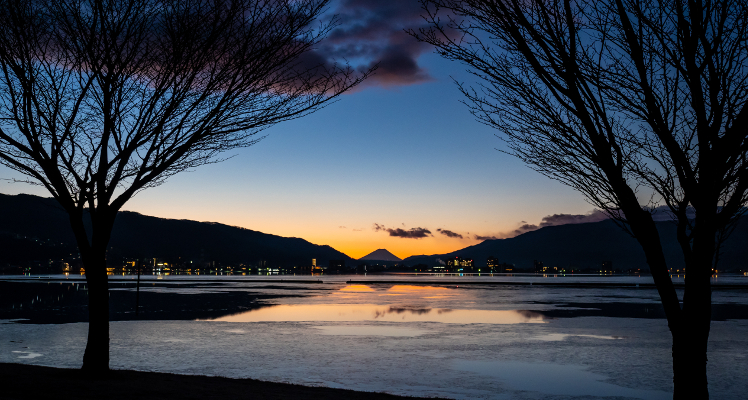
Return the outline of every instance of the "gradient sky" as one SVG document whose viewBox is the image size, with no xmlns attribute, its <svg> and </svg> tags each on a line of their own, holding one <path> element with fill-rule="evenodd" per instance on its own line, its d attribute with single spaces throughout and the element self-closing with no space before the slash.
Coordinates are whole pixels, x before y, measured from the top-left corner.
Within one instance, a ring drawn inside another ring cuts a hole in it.
<svg viewBox="0 0 748 400">
<path fill-rule="evenodd" d="M 333 11 L 341 17 L 341 25 L 315 53 L 326 59 L 346 59 L 360 68 L 380 60 L 380 68 L 373 78 L 332 105 L 305 118 L 277 125 L 264 132 L 269 135 L 257 145 L 227 153 L 235 157 L 222 163 L 204 166 L 169 179 L 164 185 L 142 192 L 125 205 L 124 209 L 158 217 L 218 222 L 282 236 L 302 238 L 316 244 L 327 244 L 357 259 L 381 247 L 402 258 L 412 255 L 445 253 L 479 243 L 483 237 L 508 237 L 536 226 L 598 219 L 580 194 L 527 168 L 522 162 L 496 149 L 503 147 L 494 130 L 475 121 L 461 101 L 461 97 L 451 77 L 461 81 L 471 81 L 463 66 L 440 59 L 432 50 L 401 32 L 404 27 L 419 27 L 417 0 L 345 0 L 333 5 Z M 1 180 L 0 192 L 7 194 L 27 193 L 49 196 L 43 188 Z M 20 177 L 11 171 L 0 167 L 0 178 Z"/>
</svg>

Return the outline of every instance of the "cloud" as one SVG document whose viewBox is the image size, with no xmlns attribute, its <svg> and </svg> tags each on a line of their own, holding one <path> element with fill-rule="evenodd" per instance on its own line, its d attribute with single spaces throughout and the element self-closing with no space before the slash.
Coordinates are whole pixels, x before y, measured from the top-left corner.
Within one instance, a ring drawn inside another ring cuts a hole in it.
<svg viewBox="0 0 748 400">
<path fill-rule="evenodd" d="M 404 238 L 417 238 L 415 239 L 431 236 L 431 232 L 427 229 L 418 227 L 419 228 L 412 228 L 409 230 L 405 230 L 400 228 L 394 229 L 387 229 L 389 236 L 399 237 Z"/>
<path fill-rule="evenodd" d="M 463 239 L 463 235 L 452 231 L 450 230 L 442 229 L 438 228 L 437 231 L 446 236 L 452 238 L 458 238 Z"/>
<path fill-rule="evenodd" d="M 561 225 L 587 223 L 599 222 L 609 218 L 606 214 L 599 210 L 593 210 L 585 214 L 558 214 L 548 215 L 542 218 L 540 224 L 532 224 L 522 220 L 519 227 L 511 231 L 498 233 L 494 235 L 479 235 L 477 234 L 473 236 L 475 240 L 487 240 L 505 238 L 510 238 L 545 227 Z"/>
<path fill-rule="evenodd" d="M 594 210 L 588 213 L 580 215 L 564 214 L 556 214 L 543 217 L 539 227 L 584 223 L 599 222 L 610 218 L 600 210 Z"/>
<path fill-rule="evenodd" d="M 480 241 L 488 240 L 492 240 L 499 239 L 498 237 L 494 236 L 483 236 L 475 234 L 474 237 L 475 240 L 482 240 Z"/>
<path fill-rule="evenodd" d="M 344 226 L 339 226 L 340 229 L 346 229 L 346 227 Z"/>
<path fill-rule="evenodd" d="M 521 234 L 539 229 L 539 226 L 537 225 L 525 223 L 518 228 L 512 232 L 514 236 L 517 236 Z"/>
<path fill-rule="evenodd" d="M 427 25 L 421 17 L 422 11 L 420 3 L 416 1 L 388 0 L 341 0 L 338 5 L 330 14 L 337 16 L 339 24 L 309 57 L 323 60 L 331 64 L 333 60 L 341 61 L 346 60 L 359 71 L 364 71 L 378 64 L 375 74 L 366 80 L 360 87 L 373 86 L 390 87 L 416 84 L 434 80 L 418 62 L 419 57 L 433 48 L 429 45 L 416 40 L 403 30 L 410 28 L 416 30 Z"/>
<path fill-rule="evenodd" d="M 510 233 L 509 237 L 517 236 L 521 234 L 539 229 L 545 227 L 571 224 L 575 224 L 599 222 L 609 218 L 606 214 L 599 210 L 593 210 L 585 214 L 556 214 L 545 216 L 538 225 L 529 224 L 522 220 L 523 225 Z"/>
<path fill-rule="evenodd" d="M 407 230 L 400 228 L 386 228 L 385 226 L 375 223 L 374 224 L 374 231 L 383 231 L 388 232 L 390 236 L 394 237 L 419 239 L 431 236 L 431 231 L 425 228 L 418 227 Z"/>
</svg>

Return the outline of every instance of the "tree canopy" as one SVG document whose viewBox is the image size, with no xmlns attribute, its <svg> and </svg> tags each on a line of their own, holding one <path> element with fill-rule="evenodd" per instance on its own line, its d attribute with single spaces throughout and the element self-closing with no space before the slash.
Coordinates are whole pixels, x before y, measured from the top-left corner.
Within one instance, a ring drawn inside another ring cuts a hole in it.
<svg viewBox="0 0 748 400">
<path fill-rule="evenodd" d="M 366 77 L 353 74 L 346 66 L 330 65 L 312 56 L 313 47 L 332 30 L 335 22 L 314 26 L 328 1 L 320 0 L 288 1 L 142 1 L 50 1 L 3 1 L 0 5 L 0 141 L 0 162 L 29 177 L 29 182 L 41 184 L 68 209 L 103 203 L 118 209 L 139 190 L 162 183 L 169 176 L 199 165 L 219 161 L 218 155 L 226 150 L 252 145 L 262 138 L 257 133 L 275 124 L 313 112 Z"/>
<path fill-rule="evenodd" d="M 650 0 L 423 0 L 425 17 L 431 27 L 410 33 L 418 39 L 434 45 L 442 57 L 463 63 L 478 81 L 474 86 L 457 82 L 471 112 L 480 121 L 497 129 L 511 153 L 539 172 L 581 191 L 589 202 L 608 213 L 634 235 L 642 247 L 660 295 L 673 337 L 675 397 L 706 396 L 706 344 L 708 339 L 711 301 L 710 277 L 719 255 L 719 246 L 743 212 L 748 198 L 748 41 L 748 6 L 744 1 Z M 680 300 L 669 276 L 660 239 L 650 212 L 665 204 L 677 228 L 678 241 L 685 260 L 687 273 L 685 293 Z"/>
<path fill-rule="evenodd" d="M 335 19 L 316 25 L 330 0 L 0 0 L 0 163 L 26 176 L 27 182 L 44 186 L 67 212 L 86 273 L 89 298 L 89 334 L 82 369 L 98 374 L 109 370 L 109 303 L 106 264 L 107 247 L 118 210 L 139 191 L 162 183 L 169 176 L 203 164 L 221 161 L 221 152 L 252 145 L 262 138 L 258 133 L 280 122 L 299 118 L 323 107 L 360 82 L 373 70 L 355 73 L 345 65 L 332 64 L 312 51 L 336 24 Z"/>
</svg>

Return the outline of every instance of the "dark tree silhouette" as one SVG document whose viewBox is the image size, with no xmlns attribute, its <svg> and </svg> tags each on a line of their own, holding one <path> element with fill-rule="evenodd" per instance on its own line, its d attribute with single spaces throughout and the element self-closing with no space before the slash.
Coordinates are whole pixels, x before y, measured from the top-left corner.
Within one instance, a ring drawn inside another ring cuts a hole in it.
<svg viewBox="0 0 748 400">
<path fill-rule="evenodd" d="M 748 5 L 743 1 L 569 0 L 506 0 L 484 1 L 423 0 L 425 17 L 431 28 L 409 32 L 418 39 L 433 44 L 442 57 L 463 63 L 480 82 L 474 87 L 457 82 L 473 115 L 480 121 L 499 130 L 510 152 L 541 173 L 577 189 L 594 205 L 605 211 L 633 234 L 642 247 L 662 301 L 673 341 L 674 398 L 708 398 L 706 370 L 711 313 L 710 277 L 719 255 L 719 246 L 745 208 L 748 185 L 747 143 L 748 47 Z M 684 296 L 680 301 L 671 280 L 650 210 L 664 204 L 674 220 L 687 271 Z"/>
<path fill-rule="evenodd" d="M 316 111 L 365 78 L 371 71 L 356 75 L 346 66 L 328 65 L 311 51 L 335 26 L 335 21 L 316 24 L 330 0 L 14 0 L 0 1 L 0 163 L 29 177 L 27 182 L 44 186 L 68 213 L 86 273 L 89 292 L 89 331 L 82 369 L 95 373 L 109 370 L 109 317 L 106 251 L 117 212 L 138 191 L 160 184 L 171 175 L 201 165 L 220 161 L 219 154 L 227 150 L 249 146 L 261 139 L 256 134 L 273 125 Z M 91 228 L 86 230 L 83 218 L 90 218 Z"/>
</svg>

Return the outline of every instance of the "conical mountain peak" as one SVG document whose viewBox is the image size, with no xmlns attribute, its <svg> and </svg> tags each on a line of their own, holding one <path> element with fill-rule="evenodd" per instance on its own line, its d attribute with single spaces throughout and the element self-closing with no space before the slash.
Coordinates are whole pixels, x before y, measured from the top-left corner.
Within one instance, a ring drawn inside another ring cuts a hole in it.
<svg viewBox="0 0 748 400">
<path fill-rule="evenodd" d="M 378 249 L 359 259 L 360 260 L 366 260 L 389 261 L 394 261 L 398 262 L 402 260 L 387 250 L 385 249 Z"/>
</svg>

